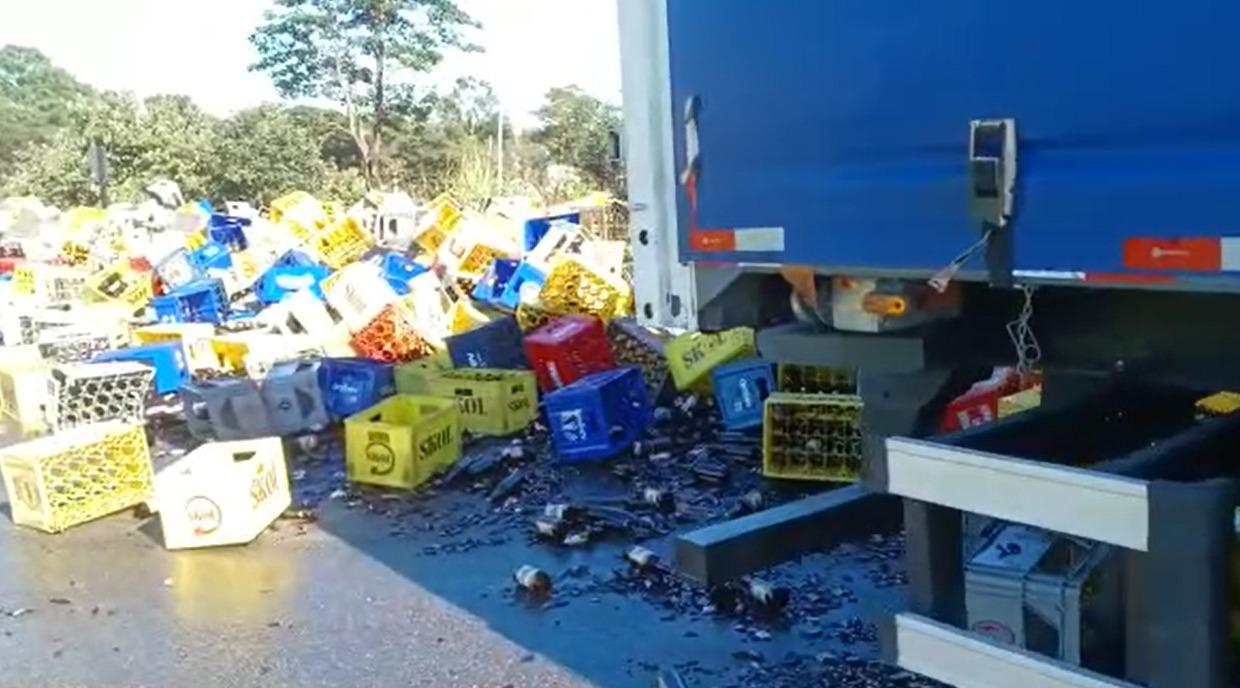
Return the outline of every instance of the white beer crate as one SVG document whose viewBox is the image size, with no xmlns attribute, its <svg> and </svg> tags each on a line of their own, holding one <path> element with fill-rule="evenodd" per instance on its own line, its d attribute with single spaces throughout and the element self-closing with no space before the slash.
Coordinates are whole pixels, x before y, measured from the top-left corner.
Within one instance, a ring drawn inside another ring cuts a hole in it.
<svg viewBox="0 0 1240 688">
<path fill-rule="evenodd" d="M 352 332 L 360 331 L 379 315 L 386 306 L 396 301 L 398 296 L 392 286 L 387 282 L 378 266 L 366 261 L 349 265 L 326 278 L 321 286 L 326 301 L 337 313 Z"/>
<path fill-rule="evenodd" d="M 136 362 L 118 361 L 118 362 L 84 363 L 56 366 L 51 372 L 52 395 L 47 417 L 54 433 L 82 425 L 115 420 L 137 424 L 144 424 L 145 402 L 154 377 L 154 368 Z"/>
<path fill-rule="evenodd" d="M 49 430 L 48 411 L 52 404 L 51 367 L 47 364 L 34 346 L 15 346 L 11 347 L 0 347 L 0 417 L 6 421 L 6 425 L 12 426 L 19 439 L 45 434 Z"/>
<path fill-rule="evenodd" d="M 112 422 L 84 426 L 65 432 L 0 449 L 0 468 L 9 500 L 13 521 L 17 524 L 53 533 L 148 501 L 153 497 L 151 464 L 145 431 L 141 426 Z"/>
<path fill-rule="evenodd" d="M 170 550 L 244 544 L 251 542 L 290 506 L 291 496 L 282 442 L 277 436 L 262 439 L 204 444 L 158 472 L 155 478 L 155 502 L 159 513 L 165 547 Z"/>
<path fill-rule="evenodd" d="M 265 308 L 258 316 L 259 320 L 275 332 L 283 334 L 307 334 L 319 336 L 326 336 L 336 332 L 340 323 L 339 317 L 334 317 L 325 303 L 308 290 L 303 289 L 289 294 L 282 300 Z"/>
</svg>

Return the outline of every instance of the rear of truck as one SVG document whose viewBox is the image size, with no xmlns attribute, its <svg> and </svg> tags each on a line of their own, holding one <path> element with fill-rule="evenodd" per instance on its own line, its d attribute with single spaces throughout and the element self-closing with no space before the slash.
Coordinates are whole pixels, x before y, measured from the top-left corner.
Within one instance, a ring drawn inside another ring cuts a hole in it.
<svg viewBox="0 0 1240 688">
<path fill-rule="evenodd" d="M 712 330 L 740 324 L 756 326 L 761 354 L 779 361 L 860 369 L 867 489 L 905 499 L 911 607 L 890 621 L 885 650 L 899 664 L 959 686 L 1113 686 L 1219 688 L 1230 683 L 1230 560 L 1240 426 L 1228 416 L 1203 419 L 1192 402 L 1210 391 L 1240 387 L 1240 335 L 1230 320 L 1240 309 L 1240 85 L 1231 74 L 1240 65 L 1239 4 L 1204 0 L 1165 2 L 909 3 L 878 1 L 619 0 L 638 316 L 660 326 Z M 1086 668 L 987 640 L 967 630 L 961 512 L 1028 525 L 1115 548 L 1124 590 L 1114 663 Z M 934 438 L 943 406 L 998 365 L 1041 370 L 1043 408 L 955 435 Z"/>
</svg>

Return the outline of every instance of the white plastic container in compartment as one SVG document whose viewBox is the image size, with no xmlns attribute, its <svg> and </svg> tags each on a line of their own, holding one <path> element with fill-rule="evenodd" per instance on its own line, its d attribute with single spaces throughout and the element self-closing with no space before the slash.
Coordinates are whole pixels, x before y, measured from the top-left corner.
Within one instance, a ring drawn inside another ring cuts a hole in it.
<svg viewBox="0 0 1240 688">
<path fill-rule="evenodd" d="M 155 479 L 155 496 L 166 548 L 171 550 L 243 544 L 251 542 L 289 507 L 292 501 L 281 439 L 276 436 L 254 440 L 204 444 L 157 473 Z"/>
</svg>

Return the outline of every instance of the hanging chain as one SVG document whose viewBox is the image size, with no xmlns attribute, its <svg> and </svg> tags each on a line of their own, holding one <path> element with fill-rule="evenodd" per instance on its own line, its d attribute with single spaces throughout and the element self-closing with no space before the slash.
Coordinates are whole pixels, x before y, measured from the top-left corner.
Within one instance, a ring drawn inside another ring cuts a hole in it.
<svg viewBox="0 0 1240 688">
<path fill-rule="evenodd" d="M 1042 352 L 1038 341 L 1032 327 L 1031 320 L 1034 314 L 1033 297 L 1037 288 L 1028 284 L 1021 287 L 1024 297 L 1023 305 L 1017 318 L 1005 326 L 1016 352 L 1017 362 L 1017 371 L 1023 381 L 1027 378 L 1034 368 L 1041 360 Z"/>
</svg>

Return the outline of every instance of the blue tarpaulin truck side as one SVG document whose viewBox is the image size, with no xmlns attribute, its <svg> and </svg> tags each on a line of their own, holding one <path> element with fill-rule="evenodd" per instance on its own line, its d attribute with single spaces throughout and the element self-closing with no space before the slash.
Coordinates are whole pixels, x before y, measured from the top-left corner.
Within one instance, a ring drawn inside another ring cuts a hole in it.
<svg viewBox="0 0 1240 688">
<path fill-rule="evenodd" d="M 1240 426 L 1234 416 L 1201 419 L 1193 400 L 1240 384 L 1240 191 L 1239 3 L 1207 0 L 1120 2 L 896 2 L 889 0 L 620 0 L 627 155 L 639 317 L 662 326 L 714 330 L 738 324 L 756 326 L 762 355 L 782 361 L 858 368 L 864 408 L 865 480 L 764 533 L 787 544 L 797 527 L 829 531 L 863 504 L 900 510 L 908 539 L 910 606 L 888 621 L 883 648 L 893 662 L 960 687 L 1143 686 L 1158 688 L 1219 688 L 1231 684 L 1231 570 Z M 1113 547 L 1124 599 L 1111 662 L 1080 666 L 985 637 L 966 626 L 962 513 L 1028 525 Z M 1042 408 L 949 436 L 934 436 L 943 405 L 998 365 L 1037 366 L 1045 376 Z M 723 540 L 691 543 L 694 574 L 708 578 L 739 571 Z M 796 553 L 786 547 L 777 554 L 748 557 L 749 569 Z M 740 523 L 729 542 L 756 535 Z"/>
</svg>

